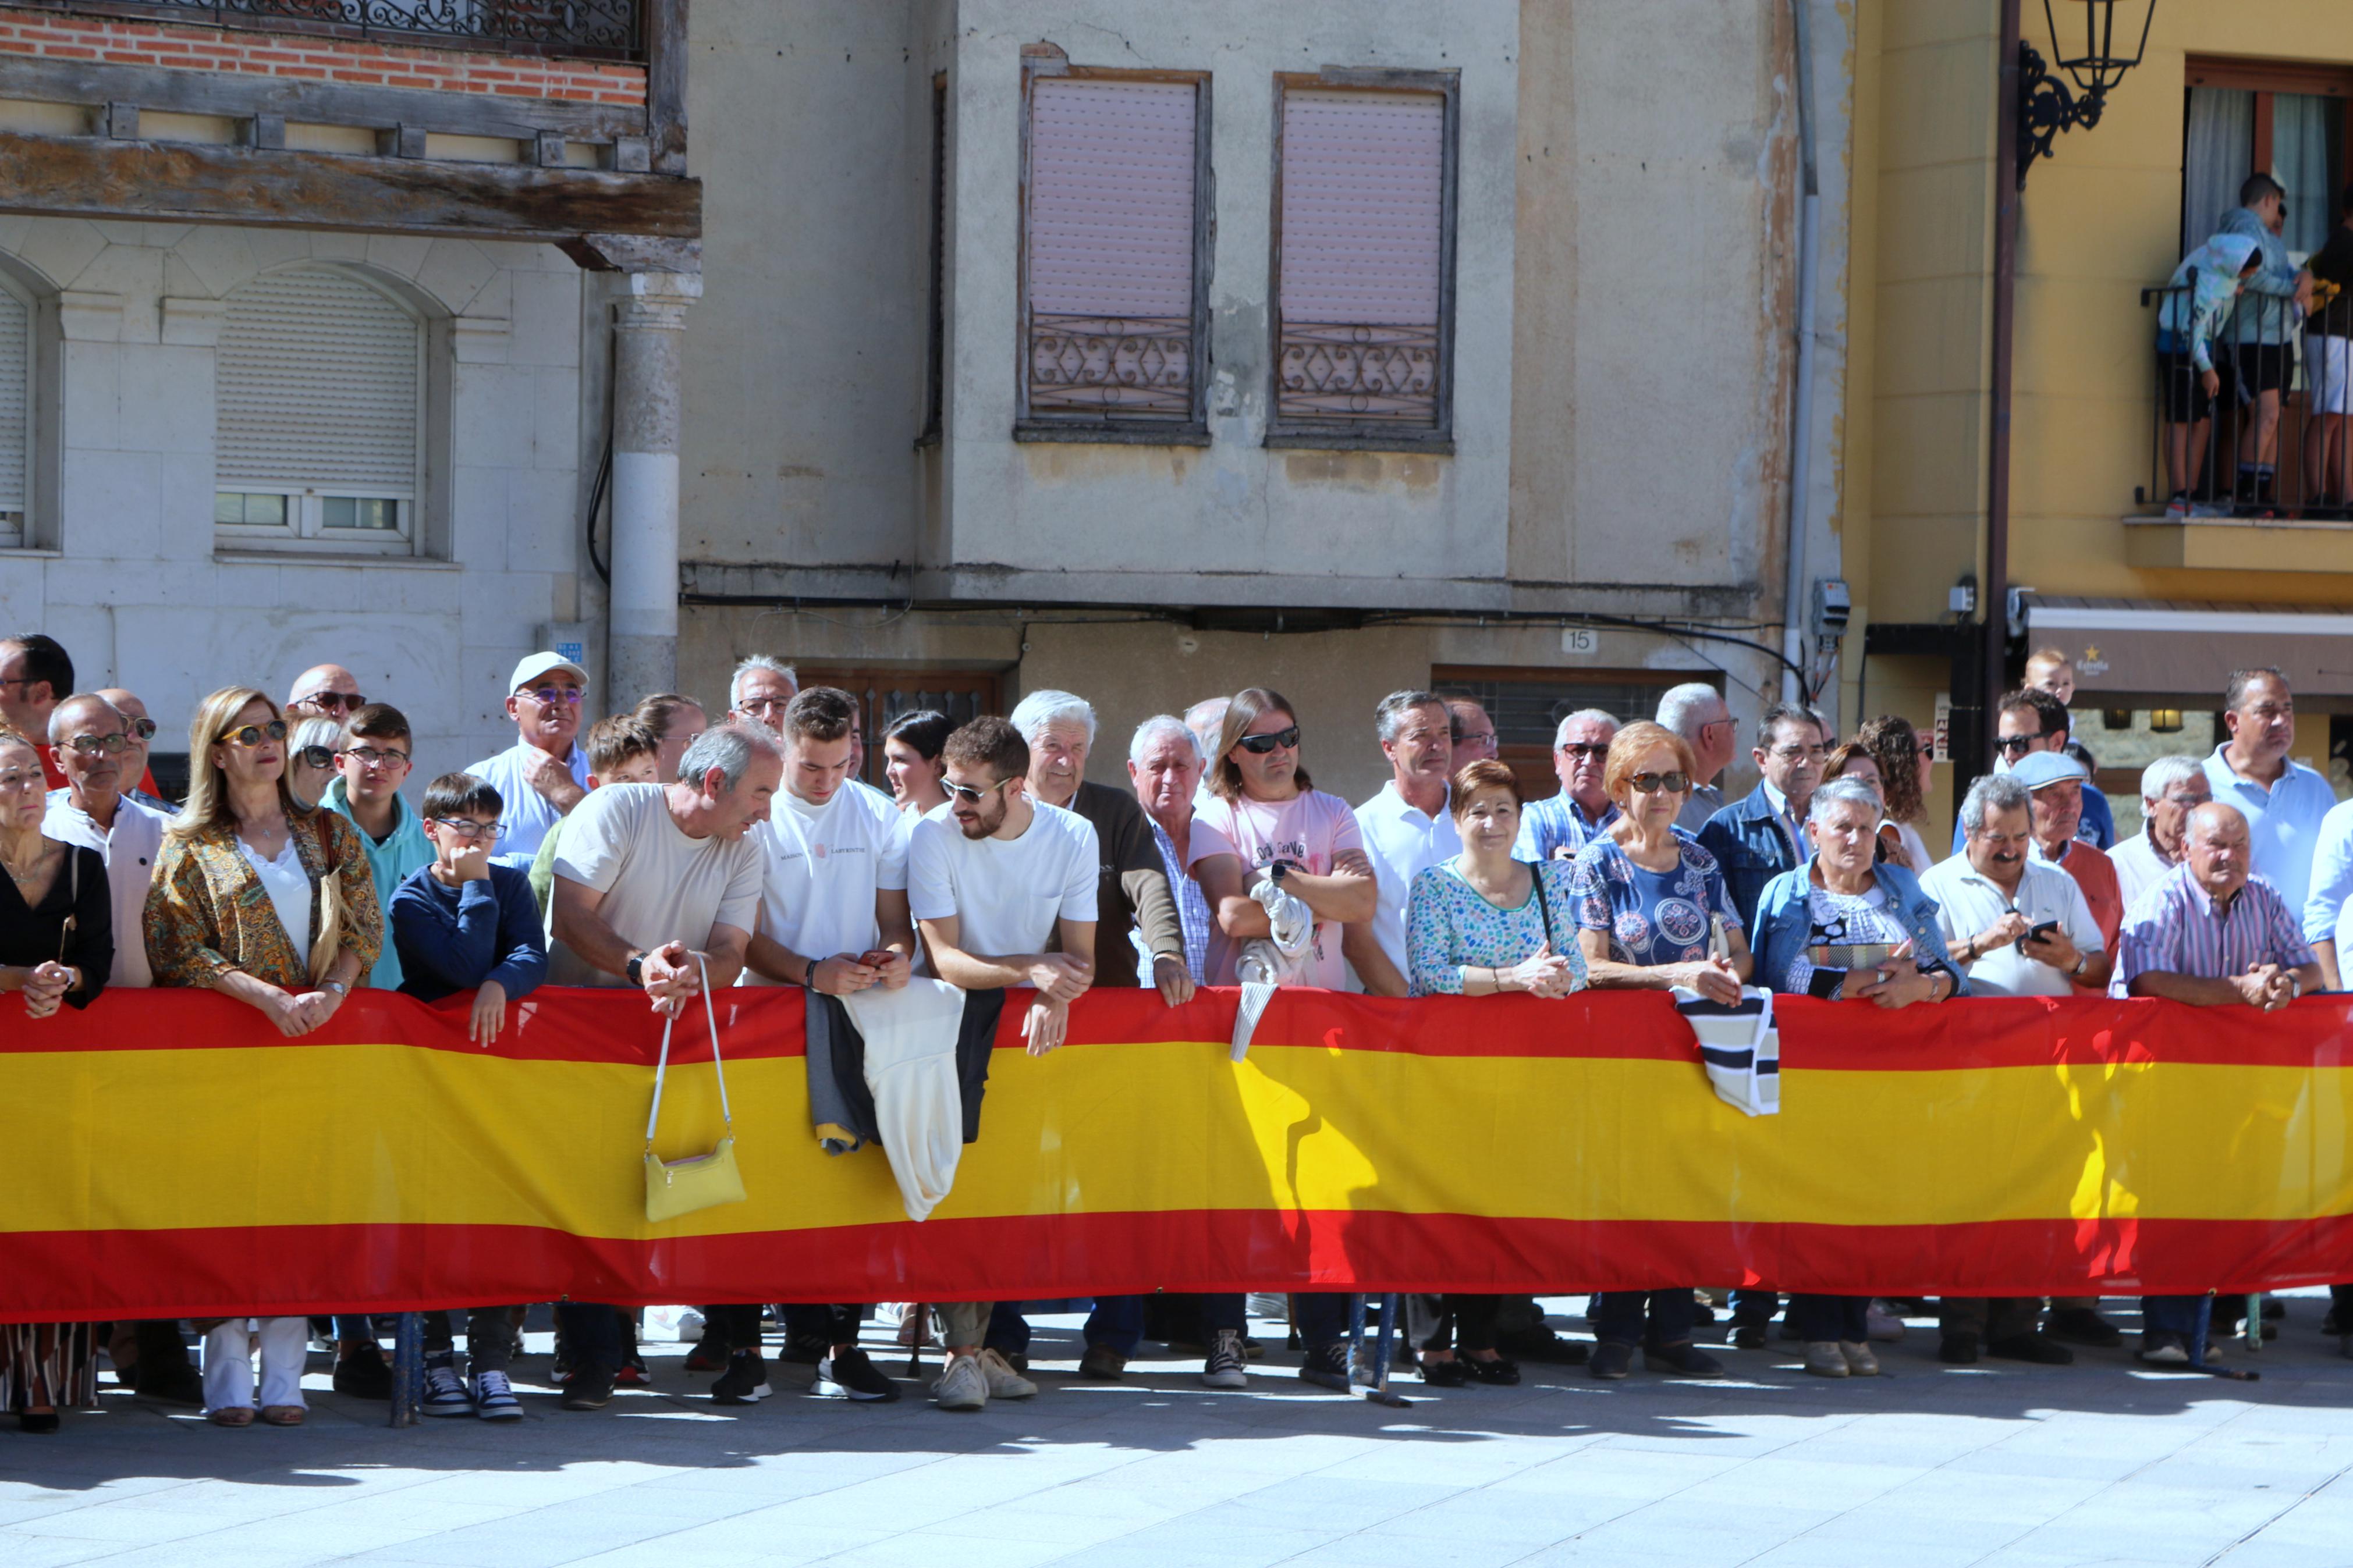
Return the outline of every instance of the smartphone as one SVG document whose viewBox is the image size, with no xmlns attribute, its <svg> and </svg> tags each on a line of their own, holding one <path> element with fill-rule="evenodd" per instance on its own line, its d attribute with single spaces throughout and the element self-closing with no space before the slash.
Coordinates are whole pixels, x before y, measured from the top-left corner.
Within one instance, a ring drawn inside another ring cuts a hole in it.
<svg viewBox="0 0 2353 1568">
<path fill-rule="evenodd" d="M 860 954 L 858 961 L 861 965 L 869 967 L 881 967 L 886 965 L 897 956 L 892 950 L 876 949 L 868 951 Z"/>
<path fill-rule="evenodd" d="M 2043 939 L 2059 929 L 2058 921 L 2049 921 L 2034 924 L 2026 935 L 2021 938 L 2016 944 L 2017 950 L 2021 955 L 2025 953 L 2028 943 Z"/>
</svg>

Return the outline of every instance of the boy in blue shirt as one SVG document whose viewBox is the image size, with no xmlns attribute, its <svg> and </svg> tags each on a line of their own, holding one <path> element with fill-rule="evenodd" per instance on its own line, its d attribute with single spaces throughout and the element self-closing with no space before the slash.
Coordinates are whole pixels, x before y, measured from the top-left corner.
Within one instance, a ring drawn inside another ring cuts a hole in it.
<svg viewBox="0 0 2353 1568">
<path fill-rule="evenodd" d="M 543 936 L 524 869 L 491 864 L 503 804 L 495 787 L 471 774 L 458 773 L 435 778 L 423 800 L 424 832 L 434 847 L 434 860 L 403 879 L 390 900 L 392 932 L 402 967 L 401 992 L 429 1002 L 473 989 L 469 1037 L 486 1048 L 501 1034 L 509 1004 L 522 999 L 544 979 L 547 962 Z M 517 1311 L 497 1305 L 470 1310 L 468 1329 L 470 1388 L 456 1373 L 453 1338 L 446 1312 L 429 1313 L 426 1330 L 427 1386 L 422 1410 L 431 1415 L 476 1415 L 486 1420 L 512 1420 L 523 1415 L 507 1373 L 520 1343 Z"/>
</svg>

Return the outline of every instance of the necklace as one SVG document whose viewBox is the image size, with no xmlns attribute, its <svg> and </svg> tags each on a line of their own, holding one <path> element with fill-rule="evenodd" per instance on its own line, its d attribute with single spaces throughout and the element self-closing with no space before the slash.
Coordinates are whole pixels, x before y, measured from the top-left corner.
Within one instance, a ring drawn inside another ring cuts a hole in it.
<svg viewBox="0 0 2353 1568">
<path fill-rule="evenodd" d="M 5 867 L 13 881 L 21 889 L 27 887 L 40 870 L 48 855 L 45 841 L 35 852 L 29 864 L 21 865 L 0 855 L 0 865 Z"/>
</svg>

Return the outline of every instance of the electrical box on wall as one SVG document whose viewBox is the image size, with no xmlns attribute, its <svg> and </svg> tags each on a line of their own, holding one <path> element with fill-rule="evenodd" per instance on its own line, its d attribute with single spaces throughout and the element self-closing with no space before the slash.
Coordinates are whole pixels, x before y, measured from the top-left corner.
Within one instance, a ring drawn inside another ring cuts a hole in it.
<svg viewBox="0 0 2353 1568">
<path fill-rule="evenodd" d="M 590 683 L 584 708 L 584 721 L 588 713 L 607 711 L 599 699 L 598 688 L 602 672 L 601 648 L 592 647 L 590 624 L 584 622 L 541 623 L 534 630 L 535 647 L 554 652 L 590 673 Z"/>
</svg>

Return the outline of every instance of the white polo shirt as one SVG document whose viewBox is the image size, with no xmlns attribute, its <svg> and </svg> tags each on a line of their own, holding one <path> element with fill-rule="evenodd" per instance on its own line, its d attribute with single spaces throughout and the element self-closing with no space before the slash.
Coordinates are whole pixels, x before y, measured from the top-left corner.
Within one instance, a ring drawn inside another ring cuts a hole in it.
<svg viewBox="0 0 2353 1568">
<path fill-rule="evenodd" d="M 119 797 L 111 831 L 100 828 L 88 814 L 71 803 L 69 789 L 53 790 L 47 798 L 42 831 L 50 838 L 96 850 L 106 861 L 113 930 L 114 954 L 107 984 L 116 986 L 145 987 L 153 984 L 144 942 L 144 907 L 170 816 L 125 795 Z"/>
<path fill-rule="evenodd" d="M 842 953 L 859 954 L 874 949 L 881 940 L 875 901 L 878 890 L 903 890 L 906 886 L 906 839 L 901 814 L 888 797 L 848 781 L 824 805 L 813 805 L 782 789 L 776 795 L 770 819 L 754 826 L 748 837 L 761 850 L 764 867 L 758 931 L 791 952 L 814 960 Z M 747 968 L 742 984 L 781 984 Z"/>
<path fill-rule="evenodd" d="M 1435 818 L 1406 802 L 1393 780 L 1354 811 L 1365 850 L 1376 871 L 1377 904 L 1370 928 L 1377 943 L 1402 976 L 1409 973 L 1405 925 L 1410 888 L 1419 871 L 1451 859 L 1461 853 L 1461 844 L 1451 810 L 1451 788 Z"/>
<path fill-rule="evenodd" d="M 1989 928 L 2013 909 L 2033 925 L 2055 921 L 2071 942 L 2084 953 L 2103 952 L 2105 940 L 2076 880 L 2063 869 L 2046 861 L 2027 858 L 2014 901 L 1960 854 L 1932 867 L 1921 879 L 1922 889 L 1938 903 L 1937 920 L 1949 948 Z M 2063 996 L 2076 994 L 2071 979 L 2055 966 L 2024 956 L 2013 942 L 1984 953 L 1965 968 L 1973 994 Z"/>
</svg>

